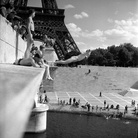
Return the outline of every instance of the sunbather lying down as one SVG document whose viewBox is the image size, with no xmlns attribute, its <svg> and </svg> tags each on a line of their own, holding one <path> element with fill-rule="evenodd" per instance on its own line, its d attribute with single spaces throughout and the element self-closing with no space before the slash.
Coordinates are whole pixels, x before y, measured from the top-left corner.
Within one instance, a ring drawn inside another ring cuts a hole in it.
<svg viewBox="0 0 138 138">
<path fill-rule="evenodd" d="M 77 56 L 73 56 L 70 58 L 66 60 L 63 60 L 55 61 L 55 64 L 67 64 L 80 61 L 86 58 L 87 57 L 88 58 L 90 56 L 91 52 L 91 50 L 87 50 L 87 51 Z"/>
<path fill-rule="evenodd" d="M 13 63 L 16 65 L 28 66 L 39 67 L 40 67 L 35 61 L 33 58 L 33 54 L 35 54 L 37 49 L 33 48 L 32 47 L 31 53 L 29 57 L 30 58 L 22 58 L 18 59 Z"/>
<path fill-rule="evenodd" d="M 17 65 L 27 66 L 40 67 L 39 65 L 35 63 L 34 59 L 30 57 L 31 58 L 22 58 L 18 60 L 15 61 L 14 64 Z"/>
</svg>

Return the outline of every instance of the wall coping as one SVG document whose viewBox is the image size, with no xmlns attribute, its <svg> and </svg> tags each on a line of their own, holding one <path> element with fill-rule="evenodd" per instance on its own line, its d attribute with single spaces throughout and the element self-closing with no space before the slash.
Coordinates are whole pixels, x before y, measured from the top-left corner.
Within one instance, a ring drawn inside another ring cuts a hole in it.
<svg viewBox="0 0 138 138">
<path fill-rule="evenodd" d="M 0 87 L 0 137 L 3 138 L 9 138 L 7 137 L 14 138 L 21 138 L 24 133 L 24 131 L 28 122 L 29 117 L 32 110 L 31 110 L 33 106 L 34 102 L 34 98 L 38 90 L 42 80 L 45 69 L 32 67 L 19 66 L 10 64 L 0 64 L 0 83 L 2 87 Z"/>
</svg>

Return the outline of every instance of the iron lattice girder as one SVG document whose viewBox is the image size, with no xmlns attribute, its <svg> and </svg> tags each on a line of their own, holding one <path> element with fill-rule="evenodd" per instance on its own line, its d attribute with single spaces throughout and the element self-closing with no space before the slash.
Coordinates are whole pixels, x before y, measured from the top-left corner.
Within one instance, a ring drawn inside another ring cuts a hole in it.
<svg viewBox="0 0 138 138">
<path fill-rule="evenodd" d="M 58 9 L 57 3 L 56 0 L 41 0 L 42 4 L 43 9 L 44 8 L 51 9 Z"/>
<path fill-rule="evenodd" d="M 23 18 L 23 19 L 27 19 L 27 13 L 29 9 L 35 9 L 36 13 L 36 15 L 34 19 L 35 26 L 35 30 L 34 39 L 42 41 L 43 37 L 45 34 L 50 37 L 52 38 L 56 38 L 56 42 L 54 46 L 55 51 L 59 59 L 64 59 L 66 54 L 72 51 L 80 52 L 76 44 L 68 30 L 66 26 L 65 27 L 64 18 L 65 18 L 64 14 L 64 10 L 62 9 L 48 9 L 32 7 L 20 7 L 18 10 L 17 14 Z"/>
<path fill-rule="evenodd" d="M 23 6 L 21 7 L 27 7 L 28 0 L 13 0 L 14 2 L 14 6 L 21 6 L 19 7 Z"/>
<path fill-rule="evenodd" d="M 0 0 L 0 3 L 2 4 L 11 3 L 15 5 L 13 6 L 23 7 L 27 7 L 28 1 L 29 0 Z M 41 0 L 42 6 L 43 8 L 52 9 L 58 9 L 57 3 L 56 0 Z"/>
<path fill-rule="evenodd" d="M 63 25 L 62 27 L 61 24 L 59 28 L 59 26 L 54 27 L 50 25 L 51 26 L 46 25 L 48 26 L 42 26 L 36 25 L 35 29 L 40 31 L 42 34 L 46 34 L 51 37 L 54 38 L 56 38 L 58 45 L 63 52 L 62 52 L 64 55 L 69 52 L 71 51 L 75 51 L 79 52 L 79 50 L 71 36 L 68 31 L 66 27 L 66 26 Z M 58 56 L 60 59 L 64 59 L 64 56 L 62 56 L 62 58 L 59 56 Z M 64 26 L 64 30 L 63 28 Z M 55 50 L 57 50 L 56 48 Z M 60 29 L 61 28 L 63 29 Z M 57 46 L 56 47 L 57 49 Z"/>
<path fill-rule="evenodd" d="M 28 0 L 0 0 L 0 5 L 4 5 L 8 3 L 10 3 L 14 5 L 16 7 L 17 6 L 22 7 L 20 6 L 27 7 Z"/>
</svg>

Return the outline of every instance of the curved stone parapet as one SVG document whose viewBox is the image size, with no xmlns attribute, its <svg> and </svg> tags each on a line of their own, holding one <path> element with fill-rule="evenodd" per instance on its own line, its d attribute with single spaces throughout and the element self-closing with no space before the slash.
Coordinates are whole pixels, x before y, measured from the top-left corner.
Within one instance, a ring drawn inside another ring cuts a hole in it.
<svg viewBox="0 0 138 138">
<path fill-rule="evenodd" d="M 45 71 L 46 70 L 41 68 L 27 67 L 14 65 L 6 64 L 0 64 L 0 138 L 21 138 L 25 131 L 34 102 L 34 98 L 36 94 L 39 90 L 40 85 L 42 81 L 43 75 Z"/>
<path fill-rule="evenodd" d="M 33 109 L 32 110 L 31 116 L 30 116 L 26 130 L 27 133 L 39 133 L 45 131 L 47 126 L 47 110 L 50 108 L 45 104 L 38 104 L 38 107 L 37 107 Z"/>
</svg>

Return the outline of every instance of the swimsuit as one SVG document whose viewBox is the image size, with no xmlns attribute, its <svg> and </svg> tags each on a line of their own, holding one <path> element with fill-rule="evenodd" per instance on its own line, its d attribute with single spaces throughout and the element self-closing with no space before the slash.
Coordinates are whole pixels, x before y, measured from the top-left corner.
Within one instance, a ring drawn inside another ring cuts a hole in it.
<svg viewBox="0 0 138 138">
<path fill-rule="evenodd" d="M 35 61 L 36 62 L 38 63 L 36 64 L 41 64 L 41 59 L 42 59 L 38 53 L 36 53 L 33 58 Z"/>
<path fill-rule="evenodd" d="M 19 59 L 17 64 L 20 65 L 20 62 L 24 59 Z"/>
<path fill-rule="evenodd" d="M 31 30 L 31 34 L 34 35 L 35 33 L 36 32 Z M 26 36 L 27 35 L 29 34 L 27 30 Z"/>
<path fill-rule="evenodd" d="M 31 30 L 31 34 L 34 35 L 35 32 Z"/>
<path fill-rule="evenodd" d="M 41 58 L 39 54 L 37 52 L 34 56 L 34 57 Z"/>
</svg>

